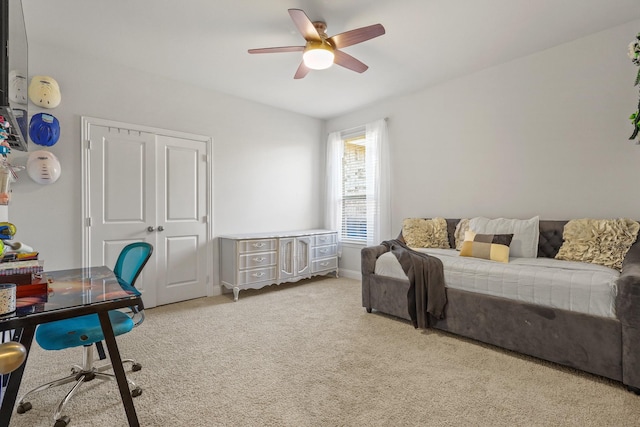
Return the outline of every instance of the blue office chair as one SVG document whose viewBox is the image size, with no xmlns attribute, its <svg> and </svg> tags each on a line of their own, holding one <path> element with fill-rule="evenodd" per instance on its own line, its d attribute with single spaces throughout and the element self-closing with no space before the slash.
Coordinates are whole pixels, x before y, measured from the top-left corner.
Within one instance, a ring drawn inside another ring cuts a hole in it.
<svg viewBox="0 0 640 427">
<path fill-rule="evenodd" d="M 110 364 L 98 367 L 94 366 L 93 344 L 100 345 L 104 337 L 97 313 L 69 319 L 61 320 L 39 325 L 36 331 L 35 338 L 38 344 L 45 350 L 58 350 L 74 347 L 83 346 L 83 360 L 82 365 L 73 365 L 71 374 L 63 378 L 44 384 L 25 393 L 19 401 L 17 407 L 17 413 L 22 414 L 31 409 L 33 405 L 26 399 L 30 394 L 69 383 L 76 383 L 59 404 L 53 416 L 55 422 L 54 427 L 66 427 L 71 419 L 67 416 L 62 416 L 63 409 L 82 384 L 96 378 L 106 380 L 115 380 L 115 375 L 102 372 L 111 368 Z M 153 246 L 145 242 L 136 242 L 125 246 L 120 253 L 114 268 L 114 272 L 119 281 L 129 285 L 134 286 L 136 280 L 149 259 L 153 251 Z M 108 311 L 109 316 L 115 336 L 128 332 L 144 321 L 144 312 L 135 307 L 129 309 Z M 131 390 L 132 397 L 138 397 L 143 390 L 127 377 Z M 130 359 L 123 359 L 122 363 L 132 363 L 132 370 L 137 371 L 141 369 L 141 365 Z"/>
</svg>

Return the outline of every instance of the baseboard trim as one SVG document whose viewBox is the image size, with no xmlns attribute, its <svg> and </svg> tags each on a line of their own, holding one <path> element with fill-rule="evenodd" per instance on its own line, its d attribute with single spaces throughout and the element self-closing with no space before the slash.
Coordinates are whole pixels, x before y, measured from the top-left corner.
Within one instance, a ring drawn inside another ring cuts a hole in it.
<svg viewBox="0 0 640 427">
<path fill-rule="evenodd" d="M 339 276 L 342 277 L 348 278 L 350 279 L 361 280 L 362 278 L 361 272 L 352 270 L 340 269 L 339 272 Z"/>
</svg>

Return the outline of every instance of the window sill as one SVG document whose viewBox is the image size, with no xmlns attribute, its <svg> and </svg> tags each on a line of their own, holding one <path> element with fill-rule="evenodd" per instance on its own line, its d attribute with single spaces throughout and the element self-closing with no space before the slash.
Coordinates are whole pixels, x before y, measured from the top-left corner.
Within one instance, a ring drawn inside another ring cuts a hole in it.
<svg viewBox="0 0 640 427">
<path fill-rule="evenodd" d="M 352 247 L 359 248 L 366 247 L 366 242 L 348 241 L 342 241 L 341 244 L 344 247 Z"/>
</svg>

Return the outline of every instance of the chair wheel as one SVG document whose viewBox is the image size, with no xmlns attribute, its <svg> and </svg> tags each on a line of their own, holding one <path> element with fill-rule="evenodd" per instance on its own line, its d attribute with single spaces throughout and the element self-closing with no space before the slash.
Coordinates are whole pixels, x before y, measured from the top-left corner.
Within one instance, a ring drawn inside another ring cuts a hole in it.
<svg viewBox="0 0 640 427">
<path fill-rule="evenodd" d="M 132 371 L 140 371 L 142 369 L 142 365 L 139 363 L 134 363 L 132 366 Z"/>
<path fill-rule="evenodd" d="M 134 398 L 140 396 L 142 393 L 142 389 L 140 387 L 136 387 L 138 388 L 133 389 L 131 393 L 132 397 Z"/>
<path fill-rule="evenodd" d="M 64 416 L 59 419 L 55 421 L 54 427 L 67 427 L 70 421 L 70 419 L 68 416 Z"/>
<path fill-rule="evenodd" d="M 32 409 L 32 404 L 29 402 L 23 402 L 17 406 L 16 412 L 19 414 L 23 414 L 31 409 Z"/>
</svg>

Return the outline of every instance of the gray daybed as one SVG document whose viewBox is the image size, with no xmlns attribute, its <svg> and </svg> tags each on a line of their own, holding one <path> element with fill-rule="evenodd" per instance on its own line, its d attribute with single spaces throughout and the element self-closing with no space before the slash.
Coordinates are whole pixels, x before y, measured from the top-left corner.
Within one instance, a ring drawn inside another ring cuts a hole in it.
<svg viewBox="0 0 640 427">
<path fill-rule="evenodd" d="M 622 382 L 631 391 L 640 394 L 640 242 L 636 241 L 629 250 L 623 262 L 620 275 L 616 282 L 615 317 L 604 317 L 561 309 L 463 290 L 446 288 L 447 301 L 443 319 L 429 318 L 431 327 L 606 377 Z M 407 305 L 407 295 L 410 285 L 408 280 L 375 274 L 376 260 L 388 250 L 387 246 L 379 245 L 363 248 L 361 253 L 362 281 L 362 304 L 369 313 L 373 310 L 410 320 Z M 562 245 L 565 221 L 540 220 L 539 227 L 538 257 L 554 258 Z M 454 235 L 457 219 L 446 219 L 450 246 L 455 248 Z"/>
</svg>

